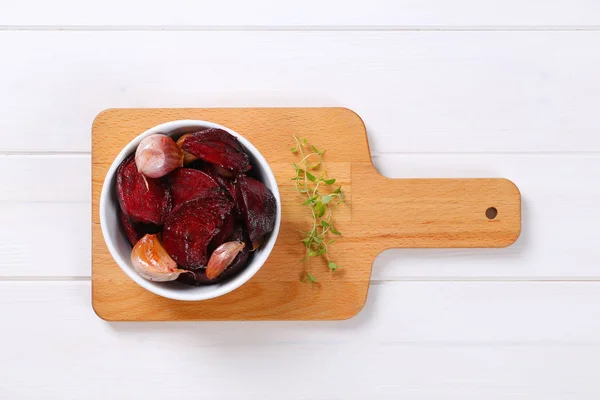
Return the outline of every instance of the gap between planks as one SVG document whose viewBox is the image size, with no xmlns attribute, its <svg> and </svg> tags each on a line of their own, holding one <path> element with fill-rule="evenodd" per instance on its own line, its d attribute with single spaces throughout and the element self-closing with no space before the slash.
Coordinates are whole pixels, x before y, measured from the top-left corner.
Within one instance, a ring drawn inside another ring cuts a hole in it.
<svg viewBox="0 0 600 400">
<path fill-rule="evenodd" d="M 241 32 L 245 31 L 264 32 L 279 32 L 283 31 L 290 32 L 320 31 L 327 32 L 346 32 L 350 31 L 357 32 L 416 32 L 420 31 L 439 32 L 454 32 L 458 31 L 477 32 L 500 32 L 504 31 L 511 32 L 546 31 L 600 31 L 600 26 L 594 25 L 537 26 L 519 25 L 481 26 L 472 25 L 458 26 L 414 25 L 400 25 L 374 26 L 352 25 L 331 26 L 323 25 L 297 25 L 293 26 L 263 25 L 231 25 L 227 26 L 211 25 L 93 25 L 86 26 L 80 25 L 0 25 L 0 31 L 136 31 L 206 31 Z"/>
</svg>

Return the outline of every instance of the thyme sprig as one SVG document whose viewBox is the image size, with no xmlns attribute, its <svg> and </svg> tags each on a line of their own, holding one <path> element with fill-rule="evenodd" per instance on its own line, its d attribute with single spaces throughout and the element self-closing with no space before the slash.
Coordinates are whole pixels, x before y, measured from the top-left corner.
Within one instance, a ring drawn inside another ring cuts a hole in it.
<svg viewBox="0 0 600 400">
<path fill-rule="evenodd" d="M 331 239 L 330 234 L 341 235 L 334 225 L 333 219 L 332 206 L 344 202 L 344 194 L 340 185 L 331 192 L 331 186 L 335 184 L 336 179 L 328 177 L 326 171 L 322 171 L 323 156 L 326 150 L 319 151 L 314 145 L 308 143 L 305 138 L 298 139 L 294 134 L 295 146 L 290 149 L 292 153 L 297 154 L 301 157 L 300 161 L 293 163 L 295 170 L 294 184 L 297 192 L 306 198 L 302 204 L 311 210 L 312 222 L 307 231 L 302 231 L 302 242 L 306 250 L 304 258 L 300 260 L 304 266 L 303 282 L 318 282 L 317 278 L 312 274 L 310 267 L 311 258 L 318 257 L 324 257 L 331 274 L 341 267 L 331 260 L 328 247 L 335 243 L 335 239 Z"/>
</svg>

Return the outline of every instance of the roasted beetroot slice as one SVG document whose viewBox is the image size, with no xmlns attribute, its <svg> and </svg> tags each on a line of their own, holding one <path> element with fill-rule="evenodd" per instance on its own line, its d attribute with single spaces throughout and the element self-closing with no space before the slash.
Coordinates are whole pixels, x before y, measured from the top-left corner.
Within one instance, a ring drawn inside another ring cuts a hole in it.
<svg viewBox="0 0 600 400">
<path fill-rule="evenodd" d="M 194 270 L 194 271 L 190 270 L 185 273 L 181 273 L 177 279 L 177 280 L 186 284 L 199 286 L 206 285 L 211 283 L 206 276 L 205 269 Z"/>
<path fill-rule="evenodd" d="M 196 160 L 186 165 L 186 168 L 190 168 L 203 171 L 203 173 L 206 166 L 206 165 L 210 165 L 201 160 Z"/>
<path fill-rule="evenodd" d="M 241 217 L 245 221 L 249 239 L 252 242 L 273 231 L 275 225 L 276 213 L 276 200 L 270 189 L 266 187 L 263 183 L 252 178 L 244 176 L 239 176 L 236 182 L 237 195 L 236 200 Z"/>
<path fill-rule="evenodd" d="M 134 224 L 128 216 L 124 214 L 122 210 L 119 210 L 119 216 L 122 227 L 129 241 L 134 246 L 143 236 L 141 233 L 136 231 Z"/>
<path fill-rule="evenodd" d="M 223 229 L 227 229 L 233 216 L 234 203 L 222 189 L 216 189 L 207 196 L 195 198 L 181 205 L 170 214 L 165 223 L 163 230 L 163 245 L 171 257 L 184 269 L 195 270 L 206 266 L 209 254 L 209 246 L 215 237 L 218 237 Z"/>
<path fill-rule="evenodd" d="M 208 258 L 216 248 L 222 244 L 228 241 L 227 239 L 231 237 L 235 228 L 235 203 L 232 202 L 233 206 L 232 211 L 228 217 L 223 220 L 223 223 L 208 246 Z"/>
<path fill-rule="evenodd" d="M 244 269 L 248 262 L 249 258 L 251 254 L 250 251 L 252 246 L 248 238 L 241 225 L 237 225 L 231 237 L 228 241 L 234 240 L 238 241 L 242 241 L 246 243 L 246 245 L 234 260 L 216 279 L 217 281 L 221 281 L 229 278 L 237 274 Z"/>
<path fill-rule="evenodd" d="M 236 193 L 235 195 L 235 188 L 233 179 L 226 178 L 219 174 L 216 167 L 211 164 L 206 164 L 202 169 L 203 173 L 204 172 L 217 182 L 221 188 L 225 189 L 235 200 Z"/>
<path fill-rule="evenodd" d="M 222 129 L 212 128 L 190 134 L 183 142 L 182 149 L 207 162 L 216 165 L 229 171 L 236 176 L 245 172 L 250 168 L 249 159 L 241 144 L 238 142 L 237 138 Z"/>
<path fill-rule="evenodd" d="M 146 178 L 138 172 L 133 155 L 131 155 L 122 162 L 117 171 L 116 190 L 119 203 L 122 210 L 133 222 L 158 225 L 162 225 L 172 209 L 172 198 L 168 187 L 163 180 L 159 179 Z"/>
<path fill-rule="evenodd" d="M 135 223 L 126 215 L 119 209 L 119 216 L 122 227 L 129 241 L 134 246 L 144 235 L 152 233 L 156 233 L 160 232 L 160 228 L 156 225 L 148 224 Z"/>
<path fill-rule="evenodd" d="M 251 256 L 250 249 L 251 247 L 241 225 L 237 225 L 232 234 L 226 241 L 230 241 L 237 240 L 246 242 L 246 245 L 234 260 L 231 265 L 226 268 L 218 277 L 212 280 L 208 279 L 205 272 L 205 268 L 179 275 L 178 281 L 193 285 L 209 285 L 224 281 L 236 275 L 245 268 Z"/>
<path fill-rule="evenodd" d="M 169 174 L 167 177 L 173 199 L 173 208 L 197 197 L 202 197 L 206 196 L 215 189 L 219 188 L 218 183 L 212 178 L 204 172 L 189 168 L 179 168 Z"/>
</svg>

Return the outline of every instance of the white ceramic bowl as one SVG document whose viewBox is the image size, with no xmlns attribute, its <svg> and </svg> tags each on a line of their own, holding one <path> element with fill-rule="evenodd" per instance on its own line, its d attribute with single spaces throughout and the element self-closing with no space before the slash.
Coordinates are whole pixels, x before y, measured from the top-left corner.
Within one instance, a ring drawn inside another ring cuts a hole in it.
<svg viewBox="0 0 600 400">
<path fill-rule="evenodd" d="M 281 203 L 277 184 L 273 173 L 267 162 L 258 150 L 246 139 L 235 131 L 215 123 L 198 120 L 178 120 L 156 126 L 146 131 L 135 138 L 121 151 L 113 162 L 105 178 L 100 198 L 100 220 L 103 237 L 111 254 L 119 266 L 131 279 L 144 288 L 158 295 L 171 299 L 187 301 L 196 301 L 214 298 L 230 292 L 244 284 L 260 269 L 267 259 L 273 248 L 278 235 L 281 218 Z M 254 171 L 258 177 L 272 192 L 276 199 L 277 209 L 275 228 L 263 245 L 255 251 L 249 263 L 244 270 L 232 278 L 224 282 L 206 286 L 194 286 L 176 282 L 159 283 L 146 280 L 135 272 L 130 261 L 130 255 L 132 247 L 121 228 L 118 213 L 119 204 L 117 199 L 115 186 L 117 169 L 121 163 L 128 155 L 133 153 L 142 139 L 150 135 L 160 133 L 178 137 L 183 134 L 197 131 L 205 128 L 220 128 L 237 137 L 239 141 L 245 148 L 250 158 Z"/>
</svg>

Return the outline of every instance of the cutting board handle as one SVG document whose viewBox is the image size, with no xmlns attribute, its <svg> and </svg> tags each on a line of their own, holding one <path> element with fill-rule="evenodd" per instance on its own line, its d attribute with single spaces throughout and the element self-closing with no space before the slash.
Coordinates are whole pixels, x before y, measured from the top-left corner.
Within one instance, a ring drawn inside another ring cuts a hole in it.
<svg viewBox="0 0 600 400">
<path fill-rule="evenodd" d="M 358 222 L 384 248 L 403 247 L 428 247 L 441 248 L 464 247 L 505 247 L 515 242 L 520 234 L 521 226 L 521 199 L 519 190 L 514 183 L 506 179 L 491 178 L 473 179 L 390 179 L 382 176 L 371 166 L 354 165 L 352 172 L 352 208 L 353 222 Z"/>
</svg>

